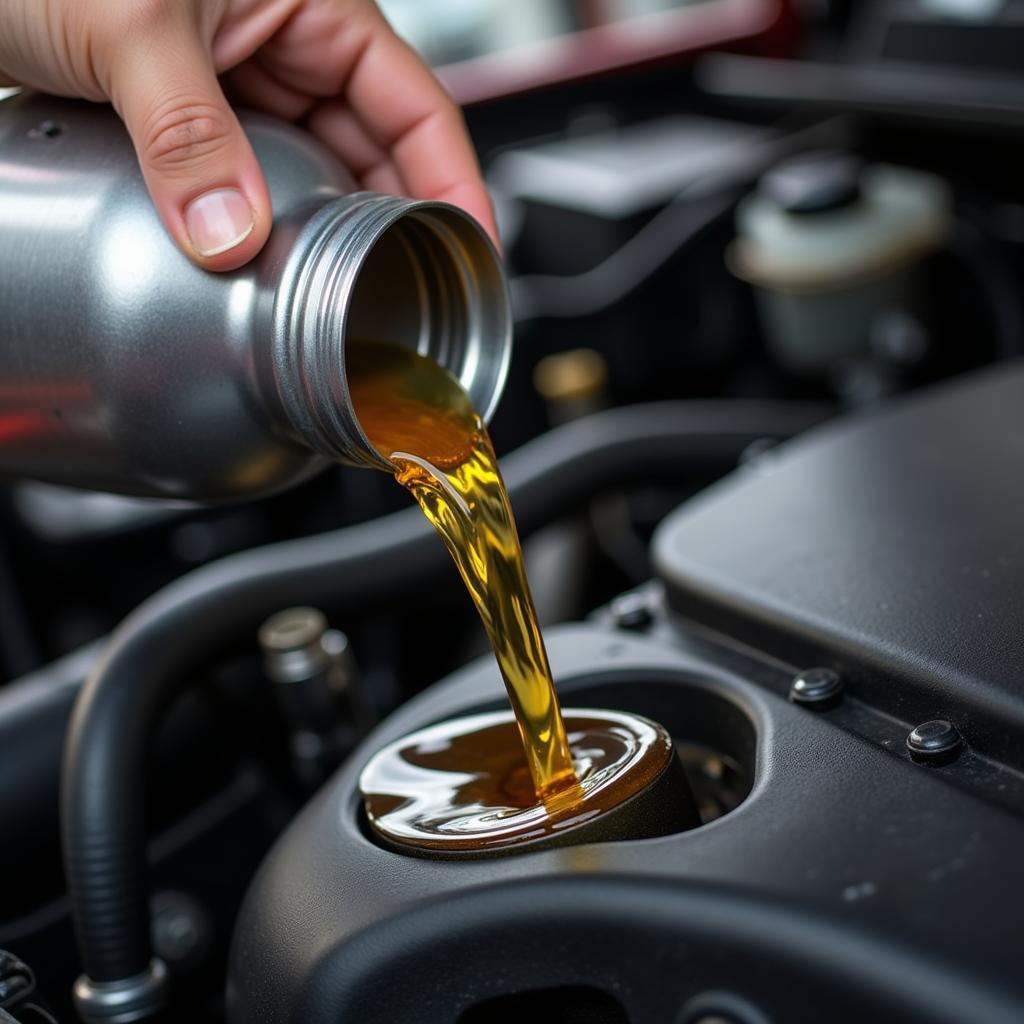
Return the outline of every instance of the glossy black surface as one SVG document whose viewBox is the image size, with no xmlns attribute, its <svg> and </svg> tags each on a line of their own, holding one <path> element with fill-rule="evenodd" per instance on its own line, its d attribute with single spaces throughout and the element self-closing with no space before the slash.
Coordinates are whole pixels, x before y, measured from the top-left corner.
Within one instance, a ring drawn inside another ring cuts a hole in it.
<svg viewBox="0 0 1024 1024">
<path fill-rule="evenodd" d="M 841 670 L 855 696 L 914 724 L 941 717 L 952 721 L 975 750 L 1021 768 L 1024 762 L 1024 365 L 1017 361 L 892 403 L 888 408 L 823 427 L 716 484 L 668 518 L 655 538 L 655 562 L 674 609 L 737 639 L 804 665 L 823 665 Z"/>
<path fill-rule="evenodd" d="M 937 1021 L 1007 1022 L 1019 1020 L 1024 1004 L 1019 967 L 1019 922 L 1024 914 L 1024 889 L 1015 881 L 1024 847 L 1024 822 L 950 785 L 962 764 L 931 770 L 835 725 L 833 712 L 813 713 L 786 701 L 792 666 L 750 663 L 742 673 L 714 664 L 662 620 L 655 638 L 590 626 L 560 627 L 549 632 L 549 648 L 560 691 L 568 702 L 626 709 L 661 721 L 679 741 L 718 749 L 752 773 L 753 789 L 737 809 L 702 828 L 654 839 L 595 843 L 468 863 L 413 859 L 376 847 L 360 828 L 356 779 L 368 753 L 418 727 L 457 714 L 501 705 L 500 683 L 489 661 L 478 662 L 412 701 L 381 726 L 285 832 L 254 880 L 237 926 L 229 982 L 229 1020 L 315 1023 L 341 1020 L 458 1022 L 483 1001 L 547 987 L 594 985 L 622 1001 L 632 1024 L 665 1024 L 691 1000 L 718 988 L 749 1001 L 772 1020 L 792 1022 Z"/>
</svg>

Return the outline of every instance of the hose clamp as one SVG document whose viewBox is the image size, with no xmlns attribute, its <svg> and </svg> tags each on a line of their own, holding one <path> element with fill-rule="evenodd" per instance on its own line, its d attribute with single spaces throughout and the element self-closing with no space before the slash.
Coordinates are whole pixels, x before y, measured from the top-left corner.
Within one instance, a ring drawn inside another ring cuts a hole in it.
<svg viewBox="0 0 1024 1024">
<path fill-rule="evenodd" d="M 158 958 L 153 958 L 147 970 L 128 978 L 111 981 L 96 982 L 83 974 L 76 981 L 73 988 L 73 999 L 78 1014 L 86 1024 L 130 1024 L 150 1017 L 164 1005 L 169 985 L 169 979 L 166 965 Z"/>
</svg>

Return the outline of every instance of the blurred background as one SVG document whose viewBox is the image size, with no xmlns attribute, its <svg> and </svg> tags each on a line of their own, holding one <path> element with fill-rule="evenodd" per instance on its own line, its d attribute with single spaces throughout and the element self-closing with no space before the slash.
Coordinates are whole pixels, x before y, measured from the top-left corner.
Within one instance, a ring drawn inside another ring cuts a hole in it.
<svg viewBox="0 0 1024 1024">
<path fill-rule="evenodd" d="M 512 376 L 492 430 L 501 452 L 519 445 L 553 425 L 600 407 L 663 398 L 814 397 L 857 406 L 1022 349 L 1021 257 L 1024 229 L 1020 135 L 1024 117 L 1024 4 L 1018 0 L 691 0 L 431 0 L 383 0 L 381 6 L 398 31 L 424 54 L 464 108 L 498 211 L 518 321 Z M 407 497 L 381 474 L 336 469 L 290 494 L 231 509 L 191 510 L 17 482 L 0 491 L 1 676 L 11 679 L 105 633 L 146 595 L 189 568 L 237 549 L 369 518 L 401 505 Z M 545 620 L 576 619 L 613 594 L 647 577 L 646 536 L 682 495 L 649 490 L 599 501 L 586 519 L 559 527 L 532 544 L 533 578 Z M 384 704 L 446 673 L 482 641 L 454 573 L 447 593 L 408 596 L 409 607 L 345 624 Z M 431 634 L 441 620 L 463 622 L 464 643 L 440 646 L 396 643 L 396 638 Z"/>
<path fill-rule="evenodd" d="M 434 66 L 442 66 L 517 49 L 530 44 L 565 39 L 577 32 L 708 1 L 704 0 L 526 0 L 513 6 L 496 0 L 454 0 L 425 4 L 410 0 L 387 0 L 379 4 L 394 28 Z"/>
</svg>

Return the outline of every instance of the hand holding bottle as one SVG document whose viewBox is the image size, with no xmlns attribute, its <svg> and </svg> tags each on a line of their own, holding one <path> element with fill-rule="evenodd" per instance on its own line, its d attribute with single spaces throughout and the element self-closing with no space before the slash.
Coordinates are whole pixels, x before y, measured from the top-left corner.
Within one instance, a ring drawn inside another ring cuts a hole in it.
<svg viewBox="0 0 1024 1024">
<path fill-rule="evenodd" d="M 52 0 L 0 0 L 0 85 L 19 84 L 70 97 L 112 102 L 131 134 L 148 188 L 165 226 L 182 250 L 207 270 L 231 270 L 249 261 L 265 243 L 272 223 L 270 199 L 260 166 L 228 100 L 303 124 L 331 148 L 366 189 L 454 203 L 474 215 L 494 238 L 496 233 L 489 201 L 459 110 L 418 56 L 394 34 L 372 0 Z"/>
</svg>

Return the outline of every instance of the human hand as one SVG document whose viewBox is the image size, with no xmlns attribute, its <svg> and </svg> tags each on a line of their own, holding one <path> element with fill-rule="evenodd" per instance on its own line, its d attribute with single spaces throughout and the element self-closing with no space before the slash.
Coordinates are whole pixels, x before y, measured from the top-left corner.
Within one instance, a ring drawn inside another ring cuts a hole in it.
<svg viewBox="0 0 1024 1024">
<path fill-rule="evenodd" d="M 55 94 L 113 103 L 132 137 L 148 189 L 167 229 L 188 257 L 209 270 L 231 270 L 244 264 L 262 248 L 272 226 L 271 204 L 262 171 L 225 94 L 243 105 L 304 124 L 334 152 L 367 189 L 455 203 L 476 217 L 496 240 L 496 231 L 490 204 L 460 112 L 420 58 L 392 32 L 373 0 L 23 0 L 0 0 L 0 85 L 25 85 Z"/>
</svg>

